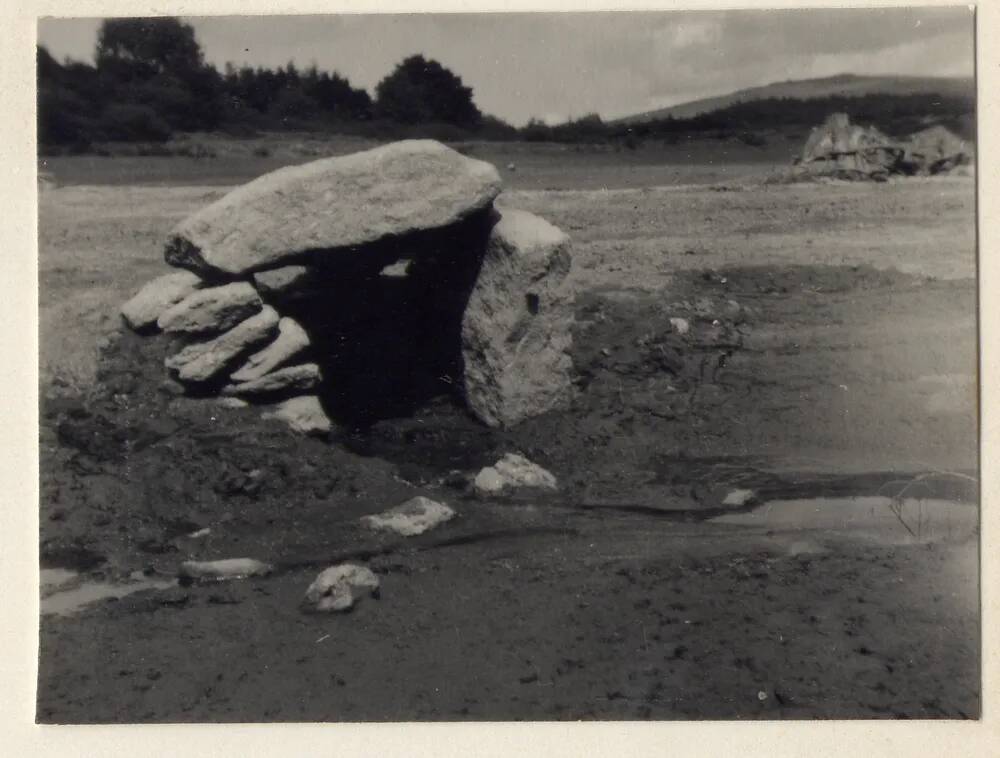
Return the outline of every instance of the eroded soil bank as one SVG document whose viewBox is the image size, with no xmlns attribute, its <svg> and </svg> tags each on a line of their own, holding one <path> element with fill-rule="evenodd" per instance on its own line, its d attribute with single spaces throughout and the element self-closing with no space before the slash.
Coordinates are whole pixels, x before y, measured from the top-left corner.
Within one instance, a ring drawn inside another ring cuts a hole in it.
<svg viewBox="0 0 1000 758">
<path fill-rule="evenodd" d="M 889 494 L 930 471 L 922 495 L 975 504 L 976 457 L 974 280 L 813 256 L 790 265 L 753 254 L 742 260 L 695 251 L 670 273 L 646 272 L 643 238 L 632 270 L 615 274 L 616 245 L 583 236 L 574 356 L 580 379 L 572 406 L 501 433 L 476 424 L 453 398 L 441 397 L 407 418 L 340 430 L 330 442 L 296 437 L 258 413 L 175 396 L 160 386 L 165 342 L 118 335 L 104 341 L 91 386 L 43 387 L 41 438 L 41 553 L 43 566 L 79 569 L 90 578 L 114 581 L 143 570 L 153 579 L 173 576 L 181 560 L 249 556 L 277 564 L 273 578 L 142 592 L 42 620 L 38 717 L 49 722 L 445 719 L 975 717 L 979 710 L 978 576 L 975 534 L 937 541 L 889 541 L 863 534 L 712 522 L 733 488 L 752 488 L 763 499 Z M 297 604 L 318 570 L 343 557 L 365 562 L 382 578 L 382 595 L 344 616 L 302 615 Z M 471 494 L 467 476 L 509 451 L 521 452 L 554 472 L 562 487 L 555 495 L 485 500 Z M 460 516 L 431 533 L 405 541 L 373 536 L 357 520 L 417 494 L 447 501 Z M 861 249 L 867 232 L 845 222 L 843 246 Z M 946 222 L 961 226 L 966 217 L 952 208 Z M 955 248 L 938 253 L 954 260 L 971 253 Z M 914 260 L 934 257 L 921 247 Z"/>
</svg>

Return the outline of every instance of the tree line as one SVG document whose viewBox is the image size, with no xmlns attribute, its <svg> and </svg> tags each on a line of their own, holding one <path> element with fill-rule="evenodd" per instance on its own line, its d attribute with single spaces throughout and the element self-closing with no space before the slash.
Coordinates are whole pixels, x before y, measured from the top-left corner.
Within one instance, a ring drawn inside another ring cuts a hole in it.
<svg viewBox="0 0 1000 758">
<path fill-rule="evenodd" d="M 315 66 L 300 70 L 291 62 L 275 69 L 227 64 L 223 73 L 206 62 L 192 27 L 176 18 L 108 19 L 99 28 L 94 65 L 75 61 L 58 62 L 43 46 L 37 49 L 39 136 L 40 144 L 84 147 L 100 141 L 166 141 L 174 132 L 225 131 L 237 134 L 263 130 L 327 129 L 364 130 L 373 124 L 436 125 L 450 128 L 456 134 L 481 133 L 488 137 L 513 136 L 517 131 L 500 120 L 481 113 L 462 79 L 437 62 L 416 54 L 405 59 L 377 85 L 375 98 L 336 72 L 321 71 Z"/>
<path fill-rule="evenodd" d="M 613 143 L 632 149 L 647 139 L 674 143 L 684 135 L 734 137 L 752 145 L 764 144 L 766 131 L 819 125 L 833 111 L 847 112 L 855 122 L 876 126 L 889 134 L 909 133 L 932 123 L 941 123 L 967 138 L 974 138 L 974 102 L 967 98 L 927 95 L 832 97 L 809 99 L 770 99 L 737 103 L 711 113 L 683 119 L 662 118 L 641 123 L 604 122 L 596 113 L 553 125 L 534 119 L 519 129 L 478 110 L 470 87 L 439 62 L 416 55 L 406 58 L 376 85 L 374 97 L 336 72 L 321 71 L 314 65 L 300 71 L 292 62 L 277 69 L 227 65 L 222 73 L 206 62 L 192 27 L 176 18 L 129 18 L 105 20 L 99 29 L 94 65 L 73 61 L 57 62 L 43 46 L 38 48 L 39 145 L 85 150 L 95 143 L 115 141 L 164 142 L 177 132 L 217 131 L 247 137 L 259 131 L 305 130 L 355 133 L 385 138 L 428 136 L 448 140 L 474 139 L 545 141 L 569 143 Z"/>
</svg>

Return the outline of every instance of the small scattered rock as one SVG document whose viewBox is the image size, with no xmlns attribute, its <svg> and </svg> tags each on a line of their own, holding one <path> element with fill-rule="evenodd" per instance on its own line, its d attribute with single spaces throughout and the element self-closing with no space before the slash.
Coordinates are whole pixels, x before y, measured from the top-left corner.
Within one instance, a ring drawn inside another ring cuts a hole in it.
<svg viewBox="0 0 1000 758">
<path fill-rule="evenodd" d="M 688 333 L 690 329 L 690 325 L 687 319 L 680 317 L 673 317 L 668 320 L 677 333 L 683 335 Z"/>
<path fill-rule="evenodd" d="M 261 310 L 263 304 L 256 290 L 248 282 L 239 282 L 220 286 L 197 290 L 161 314 L 157 321 L 159 328 L 167 333 L 182 333 L 204 335 L 220 333 L 229 329 Z"/>
<path fill-rule="evenodd" d="M 298 355 L 310 345 L 309 337 L 303 328 L 293 318 L 283 317 L 278 324 L 278 334 L 274 341 L 248 359 L 231 377 L 234 382 L 245 382 L 259 379 L 282 366 Z"/>
<path fill-rule="evenodd" d="M 223 397 L 216 400 L 219 406 L 230 409 L 240 409 L 248 407 L 249 403 L 242 399 L 235 397 Z"/>
<path fill-rule="evenodd" d="M 222 395 L 233 396 L 254 396 L 274 394 L 279 392 L 302 391 L 311 390 L 321 382 L 321 374 L 318 364 L 310 363 L 283 368 L 252 381 L 228 385 L 222 389 Z"/>
<path fill-rule="evenodd" d="M 411 261 L 407 259 L 403 259 L 392 264 L 385 266 L 380 272 L 380 276 L 391 278 L 406 278 L 409 274 L 409 270 Z"/>
<path fill-rule="evenodd" d="M 474 482 L 474 488 L 482 494 L 494 494 L 510 488 L 528 488 L 557 490 L 557 481 L 554 475 L 521 455 L 508 453 L 494 465 L 483 469 L 477 475 Z"/>
<path fill-rule="evenodd" d="M 483 494 L 490 494 L 500 492 L 504 487 L 505 482 L 496 469 L 491 466 L 483 468 L 476 476 L 473 483 L 475 490 Z"/>
<path fill-rule="evenodd" d="M 377 597 L 380 584 L 375 574 L 368 568 L 355 564 L 341 564 L 327 569 L 320 573 L 307 590 L 302 605 L 303 610 L 310 612 L 343 612 L 351 609 L 357 601 L 367 595 Z"/>
<path fill-rule="evenodd" d="M 144 331 L 156 326 L 157 320 L 166 310 L 179 303 L 202 286 L 203 282 L 197 275 L 186 271 L 182 271 L 163 275 L 149 282 L 134 296 L 121 307 L 121 314 L 129 327 L 136 331 Z"/>
<path fill-rule="evenodd" d="M 450 520 L 456 515 L 454 510 L 447 505 L 422 496 L 418 496 L 380 514 L 365 516 L 360 520 L 363 525 L 374 530 L 393 532 L 402 536 L 413 536 L 421 534 L 437 526 Z"/>
<path fill-rule="evenodd" d="M 262 414 L 265 419 L 271 418 L 283 421 L 293 430 L 302 434 L 311 435 L 326 435 L 332 430 L 332 424 L 321 404 L 319 398 L 314 395 L 294 397 L 277 404 L 274 410 Z"/>
<path fill-rule="evenodd" d="M 279 320 L 278 313 L 268 305 L 260 311 L 214 339 L 206 342 L 190 344 L 175 355 L 166 359 L 165 364 L 168 369 L 177 372 L 178 378 L 185 382 L 202 383 L 210 380 L 219 375 L 243 354 L 271 338 L 278 328 Z"/>
<path fill-rule="evenodd" d="M 179 575 L 182 579 L 198 581 L 224 581 L 269 575 L 274 570 L 272 565 L 250 558 L 234 558 L 211 561 L 187 561 L 181 564 Z"/>
<path fill-rule="evenodd" d="M 753 490 L 745 489 L 736 489 L 729 492 L 723 501 L 723 505 L 733 507 L 742 507 L 752 503 L 756 500 L 756 495 Z"/>
</svg>

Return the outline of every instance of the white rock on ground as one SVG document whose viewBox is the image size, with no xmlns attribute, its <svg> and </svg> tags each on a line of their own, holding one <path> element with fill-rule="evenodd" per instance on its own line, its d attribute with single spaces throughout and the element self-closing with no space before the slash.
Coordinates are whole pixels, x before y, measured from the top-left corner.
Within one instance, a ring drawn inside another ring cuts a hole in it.
<svg viewBox="0 0 1000 758">
<path fill-rule="evenodd" d="M 265 306 L 262 310 L 214 339 L 205 342 L 190 344 L 173 356 L 166 359 L 165 364 L 168 369 L 176 372 L 179 379 L 185 382 L 197 383 L 209 381 L 220 375 L 244 354 L 270 339 L 277 332 L 279 321 L 278 313 L 269 306 Z"/>
<path fill-rule="evenodd" d="M 518 454 L 509 453 L 492 466 L 483 468 L 477 475 L 473 483 L 475 490 L 481 494 L 495 494 L 508 489 L 527 488 L 554 490 L 558 488 L 556 477 L 550 472 Z"/>
<path fill-rule="evenodd" d="M 734 507 L 742 507 L 747 505 L 756 500 L 756 494 L 753 490 L 745 489 L 736 489 L 727 493 L 722 505 Z"/>
<path fill-rule="evenodd" d="M 121 314 L 129 327 L 136 331 L 148 330 L 155 326 L 159 317 L 168 309 L 180 302 L 203 285 L 203 281 L 196 275 L 187 271 L 180 271 L 159 276 L 145 285 L 129 300 L 121 307 Z"/>
<path fill-rule="evenodd" d="M 462 320 L 462 353 L 464 361 L 464 390 L 468 406 L 475 415 L 490 426 L 510 426 L 528 418 L 568 404 L 572 396 L 571 328 L 573 321 L 572 306 L 560 287 L 570 269 L 569 237 L 546 221 L 525 211 L 503 209 L 503 216 L 491 232 L 484 259 Z"/>
<path fill-rule="evenodd" d="M 498 493 L 503 490 L 505 484 L 497 469 L 491 466 L 482 468 L 476 476 L 473 483 L 475 490 L 482 494 L 489 494 Z"/>
<path fill-rule="evenodd" d="M 274 410 L 268 411 L 263 414 L 263 418 L 280 420 L 284 422 L 293 430 L 302 434 L 311 435 L 326 435 L 332 430 L 332 423 L 323 408 L 318 397 L 314 395 L 292 397 L 280 403 L 276 404 Z"/>
<path fill-rule="evenodd" d="M 326 256 L 338 254 L 363 254 L 366 245 L 422 231 L 444 228 L 487 208 L 502 189 L 499 174 L 492 164 L 469 158 L 433 140 L 407 140 L 352 154 L 279 169 L 238 188 L 186 219 L 177 227 L 165 253 L 169 264 L 198 271 L 206 269 L 238 274 L 303 262 L 303 256 Z"/>
<path fill-rule="evenodd" d="M 161 330 L 170 333 L 183 333 L 205 335 L 223 332 L 261 310 L 263 303 L 253 286 L 246 282 L 237 282 L 221 286 L 199 289 L 165 311 L 159 317 L 157 323 Z"/>
<path fill-rule="evenodd" d="M 688 333 L 690 329 L 690 325 L 687 319 L 680 317 L 673 317 L 668 320 L 676 332 L 681 335 L 684 335 Z"/>
<path fill-rule="evenodd" d="M 452 519 L 456 515 L 454 510 L 447 505 L 422 496 L 417 496 L 396 507 L 387 510 L 379 514 L 362 517 L 361 522 L 364 526 L 377 531 L 390 531 L 403 536 L 416 536 Z"/>
<path fill-rule="evenodd" d="M 183 578 L 201 581 L 223 581 L 269 575 L 273 570 L 273 566 L 255 559 L 247 558 L 234 558 L 211 561 L 185 561 L 181 565 L 179 574 Z"/>
<path fill-rule="evenodd" d="M 378 579 L 370 569 L 356 564 L 343 564 L 326 569 L 320 573 L 307 590 L 302 605 L 304 610 L 318 612 L 329 612 L 346 611 L 352 608 L 357 601 L 366 596 L 377 595 L 380 584 Z"/>
<path fill-rule="evenodd" d="M 241 409 L 249 406 L 248 402 L 239 398 L 233 397 L 224 397 L 216 399 L 219 406 L 229 409 Z"/>
<path fill-rule="evenodd" d="M 246 363 L 230 376 L 234 382 L 244 382 L 258 379 L 287 363 L 310 345 L 310 341 L 306 331 L 293 319 L 284 316 L 278 323 L 278 334 L 274 341 L 247 359 Z"/>
<path fill-rule="evenodd" d="M 222 390 L 222 394 L 232 396 L 256 396 L 273 394 L 278 392 L 305 391 L 315 388 L 321 382 L 321 373 L 318 365 L 314 363 L 308 363 L 281 368 L 258 379 L 247 382 L 226 385 Z"/>
<path fill-rule="evenodd" d="M 409 275 L 409 271 L 412 261 L 408 259 L 404 259 L 395 262 L 384 267 L 380 272 L 380 276 L 395 279 L 404 279 Z"/>
</svg>

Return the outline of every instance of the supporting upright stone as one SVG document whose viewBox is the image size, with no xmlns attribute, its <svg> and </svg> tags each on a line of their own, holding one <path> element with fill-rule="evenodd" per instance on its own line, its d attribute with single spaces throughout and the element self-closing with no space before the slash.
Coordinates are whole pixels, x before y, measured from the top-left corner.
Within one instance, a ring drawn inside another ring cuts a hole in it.
<svg viewBox="0 0 1000 758">
<path fill-rule="evenodd" d="M 572 305 L 559 287 L 570 270 L 569 238 L 557 228 L 529 212 L 507 209 L 490 234 L 485 256 L 462 320 L 462 354 L 464 362 L 464 389 L 468 406 L 477 417 L 491 426 L 510 426 L 528 418 L 565 405 L 572 397 L 571 327 L 573 322 Z"/>
</svg>

